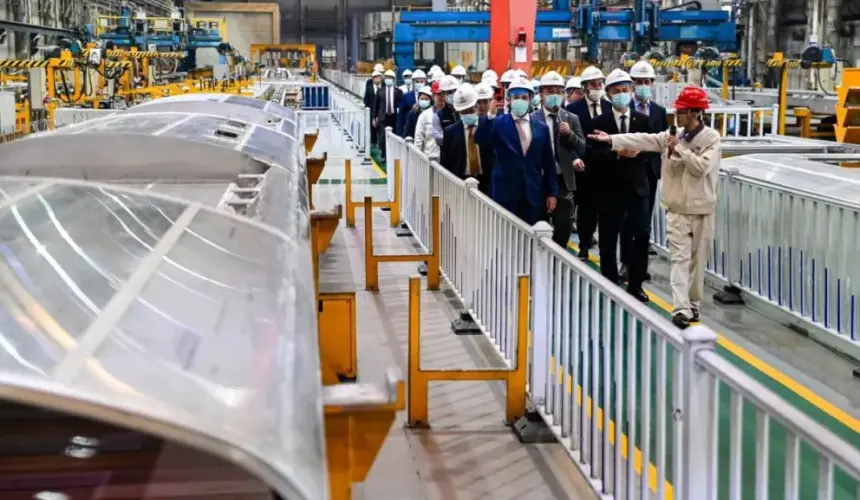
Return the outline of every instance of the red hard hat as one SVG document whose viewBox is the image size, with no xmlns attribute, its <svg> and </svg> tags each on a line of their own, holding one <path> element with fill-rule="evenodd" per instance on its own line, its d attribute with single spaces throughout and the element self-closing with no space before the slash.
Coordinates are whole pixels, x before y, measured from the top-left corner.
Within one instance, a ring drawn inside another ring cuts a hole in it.
<svg viewBox="0 0 860 500">
<path fill-rule="evenodd" d="M 675 109 L 697 109 L 704 110 L 709 108 L 709 100 L 706 91 L 699 87 L 695 86 L 688 86 L 681 90 L 678 95 L 675 102 Z"/>
<path fill-rule="evenodd" d="M 431 90 L 433 94 L 439 93 L 439 80 L 432 82 L 431 86 Z"/>
</svg>

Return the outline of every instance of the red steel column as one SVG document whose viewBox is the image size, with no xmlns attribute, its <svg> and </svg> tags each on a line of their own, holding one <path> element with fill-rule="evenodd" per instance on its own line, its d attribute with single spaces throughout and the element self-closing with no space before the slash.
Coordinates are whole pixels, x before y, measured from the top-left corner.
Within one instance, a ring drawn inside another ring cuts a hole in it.
<svg viewBox="0 0 860 500">
<path fill-rule="evenodd" d="M 533 52 L 537 5 L 537 0 L 490 0 L 490 36 L 489 57 L 490 67 L 500 75 L 508 69 L 522 69 L 530 74 L 531 62 L 531 56 Z M 521 63 L 515 62 L 514 53 L 518 32 L 521 27 L 526 32 L 526 62 Z"/>
</svg>

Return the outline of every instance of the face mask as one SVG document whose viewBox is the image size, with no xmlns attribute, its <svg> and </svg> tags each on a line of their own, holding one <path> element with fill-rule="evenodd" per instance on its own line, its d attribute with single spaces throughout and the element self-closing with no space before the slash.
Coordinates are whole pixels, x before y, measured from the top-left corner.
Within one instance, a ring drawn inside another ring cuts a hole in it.
<svg viewBox="0 0 860 500">
<path fill-rule="evenodd" d="M 450 94 L 445 96 L 445 99 L 448 105 L 453 105 L 454 101 L 454 95 L 452 94 Z"/>
<path fill-rule="evenodd" d="M 521 99 L 516 99 L 511 102 L 511 111 L 515 116 L 520 117 L 524 116 L 528 112 L 530 104 L 529 101 Z"/>
<path fill-rule="evenodd" d="M 387 86 L 391 86 L 394 84 L 394 80 L 389 78 L 387 78 L 386 80 L 385 78 L 385 83 Z"/>
<path fill-rule="evenodd" d="M 374 85 L 379 86 L 381 84 L 381 80 L 376 79 L 374 80 L 373 81 Z"/>
<path fill-rule="evenodd" d="M 563 96 L 554 94 L 550 94 L 552 95 L 547 95 L 545 99 L 545 103 L 546 107 L 551 108 L 556 108 L 561 106 L 563 102 Z"/>
<path fill-rule="evenodd" d="M 418 102 L 421 109 L 427 109 L 430 105 L 430 100 L 426 99 L 422 99 L 418 101 Z"/>
<path fill-rule="evenodd" d="M 624 93 L 619 93 L 612 96 L 612 103 L 614 107 L 619 108 L 624 108 L 628 107 L 631 100 L 631 94 L 626 92 Z"/>
<path fill-rule="evenodd" d="M 652 96 L 652 92 L 650 87 L 646 85 L 640 85 L 635 87 L 635 91 L 636 97 L 643 101 L 649 100 Z"/>
<path fill-rule="evenodd" d="M 532 105 L 536 107 L 539 107 L 541 102 L 541 96 L 539 95 L 534 95 L 532 99 Z"/>
<path fill-rule="evenodd" d="M 412 83 L 412 79 L 410 78 L 406 78 L 404 81 L 405 84 L 407 85 L 411 85 Z"/>
<path fill-rule="evenodd" d="M 478 121 L 479 117 L 477 113 L 471 114 L 464 114 L 460 115 L 460 119 L 463 121 L 464 125 L 468 127 L 476 125 Z"/>
<path fill-rule="evenodd" d="M 419 89 L 425 85 L 425 82 L 423 81 L 417 80 L 413 82 L 417 89 L 418 87 Z"/>
<path fill-rule="evenodd" d="M 463 78 L 455 77 L 458 83 L 458 84 L 462 84 L 463 82 Z"/>
<path fill-rule="evenodd" d="M 589 89 L 587 94 L 589 99 L 593 102 L 597 102 L 598 101 L 602 98 L 604 94 L 604 90 L 602 89 L 594 90 L 596 89 Z"/>
</svg>

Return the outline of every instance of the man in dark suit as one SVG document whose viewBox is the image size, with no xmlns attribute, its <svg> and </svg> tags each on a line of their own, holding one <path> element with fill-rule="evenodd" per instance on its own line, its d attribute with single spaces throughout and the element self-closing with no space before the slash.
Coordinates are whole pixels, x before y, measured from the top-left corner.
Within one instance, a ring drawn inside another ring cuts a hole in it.
<svg viewBox="0 0 860 500">
<path fill-rule="evenodd" d="M 648 209 L 649 184 L 647 170 L 649 166 L 646 158 L 638 151 L 624 150 L 614 151 L 604 143 L 593 142 L 592 163 L 586 163 L 586 168 L 593 171 L 596 190 L 598 194 L 598 225 L 601 274 L 614 283 L 620 283 L 617 254 L 620 232 L 625 219 L 632 236 L 628 292 L 642 302 L 649 300 L 642 287 L 647 267 L 650 220 Z M 592 121 L 593 131 L 602 131 L 610 135 L 630 133 L 648 133 L 648 117 L 631 110 L 632 90 L 632 79 L 624 70 L 616 69 L 607 76 L 606 83 L 607 94 L 612 102 L 612 111 L 601 115 Z"/>
<path fill-rule="evenodd" d="M 367 83 L 363 100 L 364 106 L 370 110 L 371 122 L 376 116 L 376 97 L 382 84 L 383 75 L 381 71 L 375 70 L 374 71 L 371 78 Z M 376 145 L 378 140 L 375 126 L 371 126 L 371 144 Z"/>
<path fill-rule="evenodd" d="M 531 114 L 532 119 L 546 124 L 551 132 L 553 150 L 558 178 L 559 194 L 556 209 L 549 215 L 553 225 L 553 240 L 563 248 L 566 248 L 572 231 L 571 218 L 573 207 L 573 197 L 576 187 L 575 172 L 584 170 L 584 164 L 581 157 L 585 152 L 585 139 L 578 117 L 562 108 L 565 98 L 565 83 L 563 77 L 553 70 L 544 74 L 540 80 L 541 108 Z"/>
<path fill-rule="evenodd" d="M 417 69 L 411 75 L 411 86 L 406 85 L 402 86 L 403 96 L 397 115 L 397 123 L 395 130 L 398 136 L 405 138 L 413 136 L 415 122 L 413 121 L 411 125 L 411 131 L 409 128 L 410 124 L 408 120 L 411 111 L 415 109 L 418 104 L 420 91 L 426 85 L 426 75 L 421 69 Z M 418 120 L 416 115 L 415 121 Z"/>
<path fill-rule="evenodd" d="M 575 173 L 576 189 L 574 200 L 577 207 L 576 219 L 577 223 L 577 232 L 579 239 L 579 258 L 585 262 L 589 257 L 589 251 L 593 243 L 594 233 L 598 225 L 598 218 L 597 201 L 598 193 L 594 185 L 593 178 L 596 174 L 597 163 L 591 169 L 587 168 L 595 162 L 592 156 L 594 143 L 587 141 L 585 155 L 581 158 L 585 164 L 585 171 Z M 604 97 L 604 86 L 605 78 L 601 70 L 596 67 L 592 66 L 585 69 L 580 78 L 584 91 L 584 97 L 565 108 L 578 117 L 584 133 L 587 137 L 594 129 L 592 123 L 599 116 L 612 113 L 612 106 Z"/>
<path fill-rule="evenodd" d="M 634 98 L 632 107 L 635 111 L 648 116 L 648 133 L 654 133 L 662 132 L 669 129 L 666 109 L 660 105 L 652 101 L 652 87 L 656 77 L 653 67 L 645 60 L 635 63 L 629 72 L 634 84 Z M 646 159 L 648 166 L 647 170 L 649 185 L 649 222 L 653 219 L 654 209 L 658 184 L 661 174 L 662 162 L 660 153 L 641 153 Z M 622 228 L 621 239 L 621 279 L 628 279 L 632 238 L 631 232 L 626 222 Z M 646 280 L 651 279 L 646 266 Z"/>
<path fill-rule="evenodd" d="M 489 194 L 489 182 L 494 161 L 494 154 L 491 148 L 485 145 L 479 145 L 475 139 L 475 134 L 480 124 L 489 118 L 480 116 L 477 109 L 478 95 L 477 91 L 471 84 L 462 84 L 454 94 L 454 108 L 460 119 L 444 129 L 440 155 L 440 164 L 455 175 L 463 179 L 473 177 L 479 181 L 479 188 L 482 193 Z"/>
<path fill-rule="evenodd" d="M 387 70 L 384 75 L 384 85 L 378 90 L 376 98 L 376 109 L 374 121 L 374 125 L 377 129 L 379 140 L 379 145 L 383 159 L 386 154 L 386 150 L 385 129 L 389 127 L 395 128 L 397 121 L 397 116 L 400 104 L 403 97 L 401 90 L 394 85 L 396 76 L 393 70 Z"/>
</svg>

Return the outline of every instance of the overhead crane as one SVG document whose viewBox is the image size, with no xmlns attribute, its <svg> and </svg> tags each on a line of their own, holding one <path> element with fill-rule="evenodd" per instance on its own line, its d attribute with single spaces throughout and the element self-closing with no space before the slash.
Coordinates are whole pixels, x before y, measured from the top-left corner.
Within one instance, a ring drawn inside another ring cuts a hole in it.
<svg viewBox="0 0 860 500">
<path fill-rule="evenodd" d="M 400 70 L 414 66 L 414 44 L 422 42 L 490 42 L 490 67 L 498 72 L 513 68 L 529 71 L 534 42 L 566 42 L 582 46 L 589 59 L 597 61 L 599 42 L 632 42 L 635 50 L 645 54 L 655 43 L 668 41 L 684 43 L 712 45 L 719 51 L 736 51 L 736 10 L 729 12 L 718 10 L 661 10 L 645 0 L 637 0 L 634 9 L 608 10 L 592 0 L 571 11 L 564 2 L 554 2 L 552 10 L 537 10 L 537 0 L 498 0 L 490 3 L 490 12 L 402 12 L 394 28 L 393 44 L 395 63 Z"/>
</svg>

